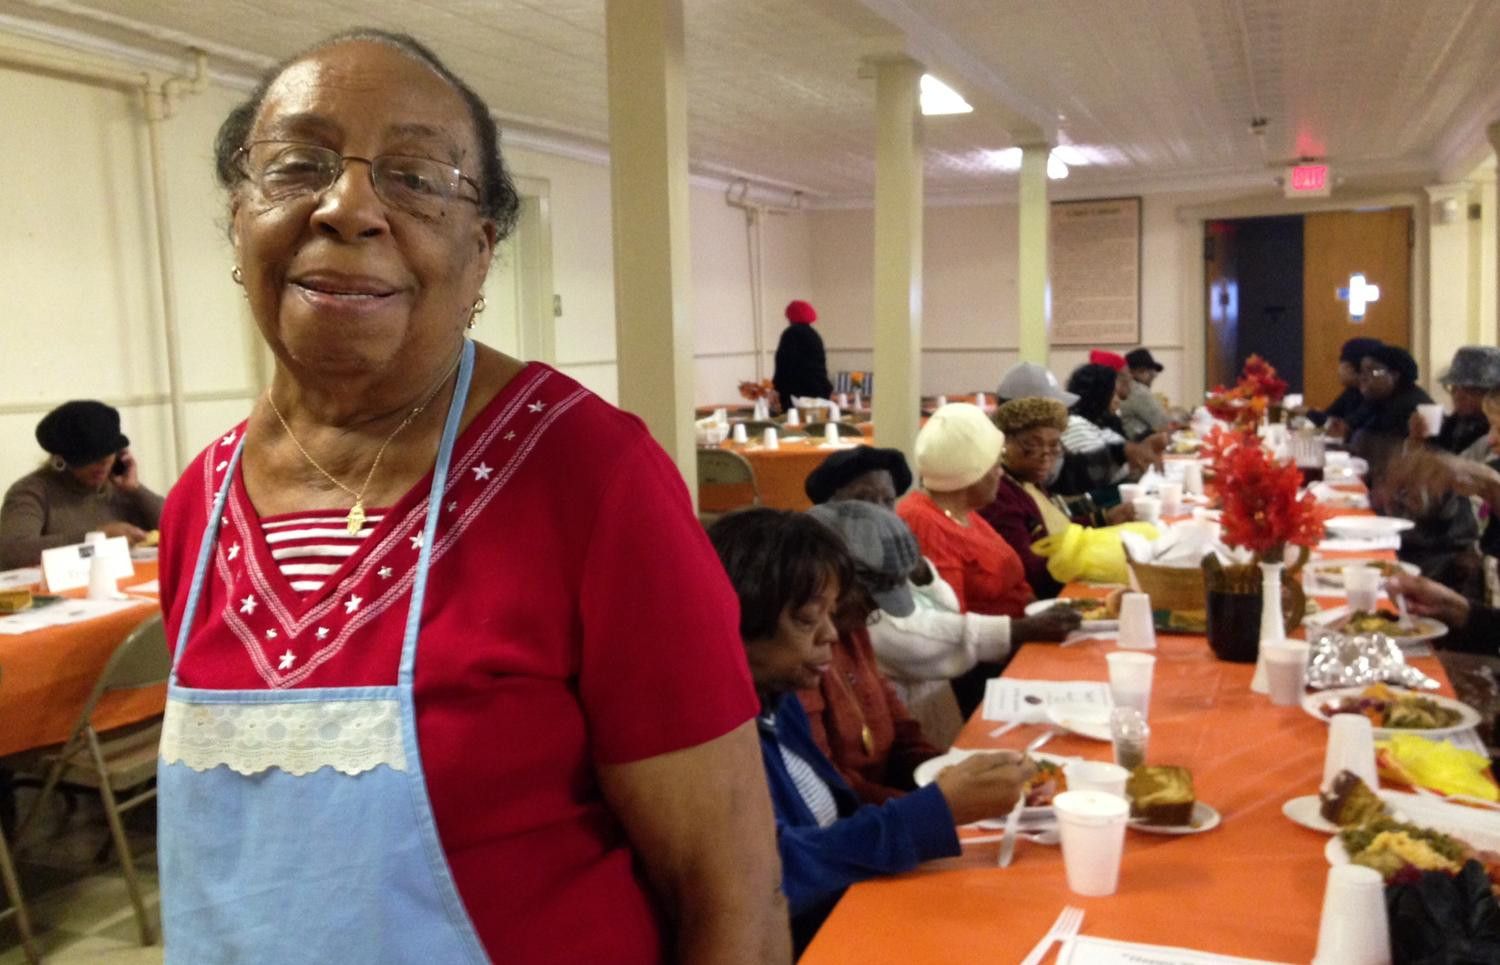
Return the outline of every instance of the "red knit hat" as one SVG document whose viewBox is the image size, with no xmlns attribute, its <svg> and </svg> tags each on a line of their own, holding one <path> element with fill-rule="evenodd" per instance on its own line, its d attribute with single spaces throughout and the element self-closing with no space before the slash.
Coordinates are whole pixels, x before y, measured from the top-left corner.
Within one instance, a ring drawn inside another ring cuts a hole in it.
<svg viewBox="0 0 1500 965">
<path fill-rule="evenodd" d="M 817 317 L 816 311 L 808 302 L 801 300 L 792 300 L 785 309 L 785 316 L 790 323 L 797 324 L 810 324 L 816 321 Z"/>
<path fill-rule="evenodd" d="M 1110 367 L 1117 372 L 1122 371 L 1127 367 L 1126 358 L 1116 353 L 1096 349 L 1090 352 L 1089 359 L 1090 364 L 1100 364 Z"/>
</svg>

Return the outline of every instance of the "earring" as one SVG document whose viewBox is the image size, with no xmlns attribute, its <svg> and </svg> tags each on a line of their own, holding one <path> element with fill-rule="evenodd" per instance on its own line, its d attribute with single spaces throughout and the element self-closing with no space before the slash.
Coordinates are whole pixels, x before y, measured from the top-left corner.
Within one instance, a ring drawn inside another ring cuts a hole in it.
<svg viewBox="0 0 1500 965">
<path fill-rule="evenodd" d="M 66 461 L 59 455 L 52 455 L 50 462 L 51 466 L 55 471 L 60 472 L 64 471 L 67 467 Z"/>
<path fill-rule="evenodd" d="M 235 284 L 239 285 L 243 285 L 243 276 L 240 267 L 236 265 L 231 271 L 231 277 Z"/>
<path fill-rule="evenodd" d="M 477 316 L 483 312 L 487 307 L 487 303 L 484 296 L 480 295 L 473 304 L 471 308 L 471 313 L 467 325 L 468 330 L 475 328 Z"/>
</svg>

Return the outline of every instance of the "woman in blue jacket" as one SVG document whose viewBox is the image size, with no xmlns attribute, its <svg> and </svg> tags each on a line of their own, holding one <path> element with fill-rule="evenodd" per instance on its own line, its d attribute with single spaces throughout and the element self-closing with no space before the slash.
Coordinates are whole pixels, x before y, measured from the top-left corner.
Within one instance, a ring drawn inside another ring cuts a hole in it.
<svg viewBox="0 0 1500 965">
<path fill-rule="evenodd" d="M 795 690 L 815 686 L 830 664 L 839 628 L 862 624 L 874 608 L 855 578 L 854 563 L 839 535 L 809 516 L 786 511 L 754 509 L 727 515 L 710 528 L 709 536 L 740 599 L 740 630 L 762 709 L 758 720 L 763 760 L 777 820 L 784 890 L 790 906 L 794 941 L 800 952 L 847 886 L 876 876 L 910 870 L 923 861 L 959 854 L 956 825 L 1008 813 L 1034 767 L 1012 752 L 976 755 L 942 772 L 933 784 L 880 805 L 863 805 L 816 746 Z"/>
</svg>

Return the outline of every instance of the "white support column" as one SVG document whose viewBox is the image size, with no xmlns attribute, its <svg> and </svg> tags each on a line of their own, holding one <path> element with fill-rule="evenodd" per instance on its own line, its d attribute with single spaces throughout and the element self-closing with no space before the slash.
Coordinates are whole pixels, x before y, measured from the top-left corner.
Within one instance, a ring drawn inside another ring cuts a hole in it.
<svg viewBox="0 0 1500 965">
<path fill-rule="evenodd" d="M 920 84 L 923 66 L 907 57 L 873 60 L 877 97 L 877 125 L 875 223 L 874 369 L 876 376 L 873 411 L 878 445 L 902 450 L 912 460 L 916 432 L 920 423 L 923 191 Z"/>
<path fill-rule="evenodd" d="M 1500 296 L 1500 234 L 1500 220 L 1497 216 L 1497 180 L 1495 171 L 1491 170 L 1483 173 L 1476 181 L 1476 192 L 1480 208 L 1480 217 L 1477 225 L 1476 290 L 1473 295 L 1471 335 L 1473 344 L 1500 345 L 1500 313 L 1497 309 L 1497 300 Z"/>
<path fill-rule="evenodd" d="M 689 184 L 682 0 L 607 0 L 606 31 L 617 351 L 620 406 L 642 417 L 656 439 L 677 464 L 696 500 L 696 459 L 693 420 L 693 332 L 690 314 Z"/>
<path fill-rule="evenodd" d="M 1434 377 L 1446 367 L 1457 348 L 1470 343 L 1470 227 L 1466 216 L 1470 185 L 1466 182 L 1426 186 L 1429 203 L 1429 289 L 1428 365 L 1423 368 L 1424 382 L 1435 387 Z"/>
<path fill-rule="evenodd" d="M 1019 229 L 1017 289 L 1019 298 L 1018 331 L 1020 360 L 1047 365 L 1049 354 L 1047 303 L 1050 208 L 1047 196 L 1047 166 L 1051 146 L 1045 143 L 1021 144 L 1022 160 L 1019 177 L 1018 225 Z"/>
</svg>

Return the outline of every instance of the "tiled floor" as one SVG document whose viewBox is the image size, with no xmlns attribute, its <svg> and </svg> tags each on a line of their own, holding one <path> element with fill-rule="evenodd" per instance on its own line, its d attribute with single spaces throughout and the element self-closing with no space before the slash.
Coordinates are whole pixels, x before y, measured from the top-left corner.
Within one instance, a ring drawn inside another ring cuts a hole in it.
<svg viewBox="0 0 1500 965">
<path fill-rule="evenodd" d="M 61 799 L 55 798 L 44 822 L 28 832 L 17 856 L 18 869 L 40 951 L 46 964 L 95 963 L 99 965 L 158 965 L 164 960 L 160 944 L 142 947 L 124 878 L 112 847 L 102 862 L 94 861 L 109 836 L 98 801 L 82 794 L 76 812 L 66 819 Z M 154 930 L 159 934 L 153 807 L 149 803 L 126 815 L 126 827 L 142 885 L 145 905 Z M 21 965 L 25 962 L 14 921 L 0 922 L 0 965 Z M 31 806 L 33 792 L 24 789 L 16 793 L 21 813 Z"/>
</svg>

